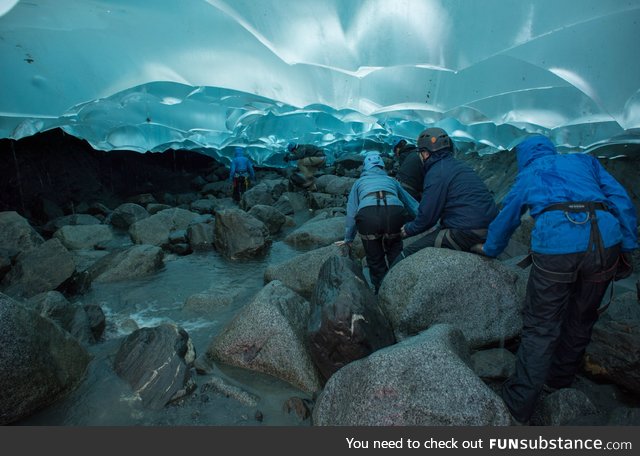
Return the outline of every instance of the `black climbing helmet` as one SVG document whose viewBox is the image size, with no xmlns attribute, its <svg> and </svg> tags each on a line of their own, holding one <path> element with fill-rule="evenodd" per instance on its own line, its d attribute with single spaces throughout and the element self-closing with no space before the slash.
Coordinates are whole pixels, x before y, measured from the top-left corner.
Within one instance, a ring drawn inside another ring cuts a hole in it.
<svg viewBox="0 0 640 456">
<path fill-rule="evenodd" d="M 452 143 L 451 139 L 443 129 L 433 127 L 435 128 L 429 128 L 420 133 L 417 142 L 418 150 L 426 150 L 430 152 L 435 152 L 444 149 L 452 149 Z"/>
</svg>

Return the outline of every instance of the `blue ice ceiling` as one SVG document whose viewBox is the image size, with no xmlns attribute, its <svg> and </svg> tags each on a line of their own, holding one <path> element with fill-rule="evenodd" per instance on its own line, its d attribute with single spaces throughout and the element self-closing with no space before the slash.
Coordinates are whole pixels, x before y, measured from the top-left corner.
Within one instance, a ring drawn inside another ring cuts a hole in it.
<svg viewBox="0 0 640 456">
<path fill-rule="evenodd" d="M 97 150 L 131 149 L 139 152 L 190 149 L 225 155 L 233 144 L 247 145 L 251 156 L 260 164 L 276 163 L 288 141 L 309 142 L 325 146 L 334 156 L 363 147 L 367 140 L 390 144 L 401 137 L 413 140 L 425 126 L 442 126 L 459 142 L 489 152 L 507 148 L 529 131 L 546 133 L 563 148 L 586 150 L 609 140 L 637 141 L 640 124 L 640 0 L 179 0 L 32 0 L 28 1 L 0 0 L 0 137 L 17 139 L 56 127 L 88 141 Z"/>
</svg>

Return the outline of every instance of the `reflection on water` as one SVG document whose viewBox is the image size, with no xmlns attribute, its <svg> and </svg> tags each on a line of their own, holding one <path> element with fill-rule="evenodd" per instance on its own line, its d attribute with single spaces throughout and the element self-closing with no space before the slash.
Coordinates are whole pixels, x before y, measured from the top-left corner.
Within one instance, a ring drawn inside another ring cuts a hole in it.
<svg viewBox="0 0 640 456">
<path fill-rule="evenodd" d="M 203 391 L 201 387 L 211 376 L 197 374 L 194 379 L 199 386 L 196 391 L 175 405 L 170 405 L 159 411 L 146 410 L 127 384 L 112 371 L 113 359 L 123 337 L 138 327 L 153 327 L 165 322 L 174 323 L 184 328 L 193 340 L 197 355 L 204 353 L 212 339 L 263 286 L 264 271 L 268 265 L 280 263 L 300 253 L 282 242 L 274 242 L 267 256 L 261 259 L 234 261 L 227 260 L 214 251 L 196 253 L 181 257 L 167 256 L 164 268 L 154 275 L 141 279 L 117 283 L 94 284 L 91 290 L 77 299 L 84 304 L 95 303 L 101 306 L 107 318 L 107 326 L 104 341 L 88 348 L 94 357 L 89 366 L 87 376 L 79 388 L 64 400 L 19 423 L 25 425 L 115 426 L 142 425 L 184 426 L 203 425 L 308 425 L 308 419 L 303 423 L 295 416 L 286 414 L 282 409 L 284 401 L 293 396 L 308 398 L 307 394 L 273 377 L 228 366 L 215 366 L 214 375 L 221 376 L 230 383 L 260 397 L 258 407 L 249 407 L 232 398 L 226 397 L 212 390 Z M 237 295 L 231 305 L 210 315 L 201 315 L 181 310 L 188 296 L 202 292 Z"/>
</svg>

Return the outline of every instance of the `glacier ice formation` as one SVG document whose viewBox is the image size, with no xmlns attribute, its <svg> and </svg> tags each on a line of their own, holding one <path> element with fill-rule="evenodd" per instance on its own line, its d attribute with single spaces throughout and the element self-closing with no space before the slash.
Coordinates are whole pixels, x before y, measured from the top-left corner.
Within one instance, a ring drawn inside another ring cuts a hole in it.
<svg viewBox="0 0 640 456">
<path fill-rule="evenodd" d="M 291 141 L 323 145 L 333 157 L 359 150 L 369 142 L 388 145 L 403 137 L 413 140 L 425 126 L 442 126 L 460 143 L 486 154 L 508 148 L 529 131 L 547 134 L 564 150 L 587 151 L 612 142 L 640 144 L 640 63 L 635 48 L 640 39 L 640 0 L 627 0 L 351 0 L 199 0 L 132 2 L 125 0 L 0 0 L 0 91 L 0 138 L 16 139 L 58 127 L 102 150 L 163 151 L 169 149 L 187 149 L 226 158 L 235 145 L 244 145 L 257 164 L 279 166 L 284 146 Z"/>
</svg>

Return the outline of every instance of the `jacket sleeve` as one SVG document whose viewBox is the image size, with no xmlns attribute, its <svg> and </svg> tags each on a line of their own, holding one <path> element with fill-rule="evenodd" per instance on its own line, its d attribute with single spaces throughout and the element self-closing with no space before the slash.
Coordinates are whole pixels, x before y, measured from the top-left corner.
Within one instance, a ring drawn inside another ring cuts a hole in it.
<svg viewBox="0 0 640 456">
<path fill-rule="evenodd" d="M 356 227 L 355 218 L 357 213 L 357 209 L 359 204 L 358 189 L 358 180 L 353 185 L 349 194 L 346 211 L 345 230 L 344 242 L 351 242 L 355 239 L 356 231 Z"/>
<path fill-rule="evenodd" d="M 446 203 L 447 193 L 447 181 L 441 177 L 436 179 L 432 179 L 423 186 L 422 198 L 419 204 L 417 214 L 415 219 L 404 226 L 406 234 L 412 236 L 419 234 L 433 227 L 438 221 Z"/>
<path fill-rule="evenodd" d="M 504 251 L 513 233 L 520 224 L 522 215 L 526 212 L 526 206 L 524 202 L 524 198 L 526 186 L 522 178 L 518 178 L 510 191 L 504 200 L 502 209 L 489 226 L 487 238 L 484 244 L 483 249 L 486 255 L 494 258 Z"/>
<path fill-rule="evenodd" d="M 398 196 L 412 216 L 415 217 L 418 212 L 418 202 L 395 180 L 395 185 L 398 191 Z"/>
<path fill-rule="evenodd" d="M 635 207 L 624 188 L 619 182 L 612 177 L 596 159 L 592 157 L 597 176 L 598 176 L 600 187 L 607 199 L 607 205 L 611 213 L 618 219 L 623 236 L 621 249 L 624 251 L 631 251 L 638 248 L 637 231 L 637 216 Z"/>
</svg>

